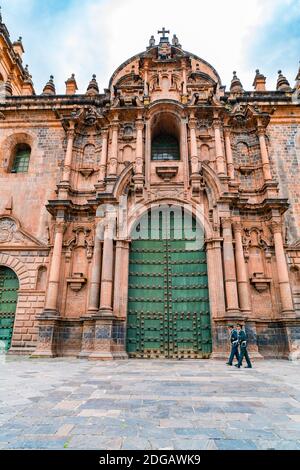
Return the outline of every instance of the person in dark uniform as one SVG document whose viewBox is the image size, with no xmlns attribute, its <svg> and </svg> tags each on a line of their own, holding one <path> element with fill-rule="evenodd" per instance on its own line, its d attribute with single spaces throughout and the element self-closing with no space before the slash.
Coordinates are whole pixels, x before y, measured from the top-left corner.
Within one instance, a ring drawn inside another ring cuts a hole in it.
<svg viewBox="0 0 300 470">
<path fill-rule="evenodd" d="M 239 346 L 240 344 L 240 352 L 238 364 L 234 365 L 239 368 L 240 368 L 242 364 L 244 357 L 245 357 L 247 364 L 248 365 L 244 367 L 247 368 L 252 368 L 252 366 L 247 349 L 247 336 L 241 324 L 238 324 L 237 327 Z"/>
<path fill-rule="evenodd" d="M 233 325 L 229 325 L 228 328 L 230 338 L 231 346 L 231 353 L 227 363 L 226 364 L 230 366 L 232 366 L 233 360 L 235 356 L 237 359 L 238 362 L 239 360 L 239 353 L 238 349 L 239 345 L 238 334 L 237 330 Z"/>
</svg>

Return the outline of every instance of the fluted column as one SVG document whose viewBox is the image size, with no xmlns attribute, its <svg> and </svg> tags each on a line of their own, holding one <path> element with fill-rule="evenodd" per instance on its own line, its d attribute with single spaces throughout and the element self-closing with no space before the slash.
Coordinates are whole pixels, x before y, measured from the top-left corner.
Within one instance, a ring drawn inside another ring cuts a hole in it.
<svg viewBox="0 0 300 470">
<path fill-rule="evenodd" d="M 221 176 L 226 174 L 225 167 L 225 163 L 224 158 L 222 141 L 221 136 L 221 123 L 219 118 L 214 118 L 215 143 L 216 155 L 216 159 L 217 171 L 218 175 L 222 175 Z"/>
<path fill-rule="evenodd" d="M 92 264 L 91 283 L 90 283 L 88 311 L 91 314 L 97 314 L 99 310 L 100 290 L 101 267 L 102 249 L 102 242 L 96 234 L 95 238 L 94 247 L 93 259 Z"/>
<path fill-rule="evenodd" d="M 234 165 L 231 143 L 230 134 L 230 130 L 229 126 L 224 128 L 225 138 L 225 143 L 226 153 L 227 163 L 228 175 L 232 181 L 235 177 Z"/>
<path fill-rule="evenodd" d="M 263 126 L 259 126 L 258 129 L 259 140 L 261 155 L 263 169 L 263 173 L 265 181 L 269 181 L 273 179 L 271 174 L 269 157 L 266 143 L 265 134 L 265 129 Z"/>
<path fill-rule="evenodd" d="M 103 315 L 108 314 L 112 314 L 112 302 L 113 280 L 114 253 L 114 221 L 111 219 L 106 222 L 104 233 L 103 251 L 102 268 L 101 284 L 100 305 L 100 314 Z"/>
<path fill-rule="evenodd" d="M 114 313 L 117 317 L 125 319 L 126 317 L 128 298 L 128 288 L 129 266 L 129 240 L 118 240 L 116 243 L 116 255 L 115 268 L 114 291 Z"/>
<path fill-rule="evenodd" d="M 67 147 L 65 156 L 64 165 L 63 175 L 62 182 L 64 182 L 69 183 L 70 179 L 71 169 L 72 162 L 73 148 L 75 133 L 75 127 L 74 129 L 75 124 L 71 121 L 70 127 L 71 128 L 67 130 Z"/>
<path fill-rule="evenodd" d="M 58 301 L 58 296 L 60 276 L 61 261 L 63 242 L 63 238 L 65 227 L 65 223 L 59 220 L 56 224 L 55 229 L 54 243 L 49 276 L 49 280 L 47 289 L 47 293 L 45 305 L 45 313 L 56 315 L 58 315 L 57 305 Z"/>
<path fill-rule="evenodd" d="M 249 288 L 249 281 L 244 255 L 242 239 L 242 226 L 240 222 L 236 222 L 233 224 L 235 239 L 235 252 L 236 264 L 237 280 L 239 299 L 239 304 L 241 309 L 243 313 L 247 313 L 251 312 L 251 304 Z"/>
<path fill-rule="evenodd" d="M 108 150 L 108 130 L 106 127 L 102 132 L 102 149 L 101 154 L 100 165 L 98 181 L 98 186 L 102 187 L 104 189 L 105 184 L 104 184 L 106 173 L 107 162 Z"/>
<path fill-rule="evenodd" d="M 283 313 L 288 313 L 293 314 L 294 310 L 292 294 L 291 290 L 286 257 L 284 249 L 282 233 L 282 227 L 281 223 L 273 222 L 271 226 L 274 238 L 275 252 L 277 266 L 279 287 Z"/>
<path fill-rule="evenodd" d="M 225 285 L 227 304 L 227 309 L 228 313 L 235 314 L 239 312 L 237 285 L 236 273 L 234 251 L 233 247 L 232 230 L 231 220 L 226 218 L 222 220 L 223 234 L 223 251 L 224 269 Z"/>
</svg>

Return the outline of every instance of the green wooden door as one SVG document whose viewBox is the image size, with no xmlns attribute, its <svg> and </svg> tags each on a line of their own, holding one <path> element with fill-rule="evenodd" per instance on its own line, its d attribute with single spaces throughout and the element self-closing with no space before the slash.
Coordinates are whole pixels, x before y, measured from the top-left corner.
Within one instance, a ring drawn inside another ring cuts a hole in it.
<svg viewBox="0 0 300 470">
<path fill-rule="evenodd" d="M 171 209 L 165 208 L 143 217 L 138 226 L 131 247 L 129 273 L 129 292 L 127 330 L 127 351 L 130 357 L 143 358 L 204 358 L 209 357 L 211 350 L 211 337 L 206 254 L 203 241 L 203 233 L 193 220 L 189 223 L 184 223 L 182 209 Z"/>
<path fill-rule="evenodd" d="M 10 269 L 6 267 L 0 266 L 0 348 L 8 351 L 11 345 L 12 336 L 15 316 L 18 295 L 19 283 L 18 279 L 15 273 Z"/>
</svg>

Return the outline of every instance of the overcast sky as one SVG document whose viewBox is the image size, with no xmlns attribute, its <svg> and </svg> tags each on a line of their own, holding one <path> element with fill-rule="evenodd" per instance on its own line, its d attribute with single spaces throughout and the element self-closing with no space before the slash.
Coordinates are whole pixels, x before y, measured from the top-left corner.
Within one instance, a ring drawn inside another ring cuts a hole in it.
<svg viewBox="0 0 300 470">
<path fill-rule="evenodd" d="M 80 93 L 84 93 L 93 73 L 95 73 L 101 90 L 106 87 L 113 72 L 122 62 L 145 49 L 152 34 L 158 37 L 157 30 L 163 26 L 171 30 L 171 34 L 176 33 L 184 49 L 201 57 L 213 65 L 219 73 L 223 84 L 229 88 L 233 70 L 237 71 L 245 89 L 251 90 L 256 68 L 267 76 L 267 89 L 274 89 L 276 85 L 277 71 L 281 68 L 293 87 L 300 57 L 300 0 L 109 0 L 2 0 L 2 16 L 13 41 L 22 36 L 25 49 L 24 63 L 29 65 L 37 93 L 41 93 L 43 87 L 52 73 L 55 77 L 55 82 L 58 93 L 64 93 L 65 87 L 64 82 L 71 74 L 75 73 Z"/>
</svg>

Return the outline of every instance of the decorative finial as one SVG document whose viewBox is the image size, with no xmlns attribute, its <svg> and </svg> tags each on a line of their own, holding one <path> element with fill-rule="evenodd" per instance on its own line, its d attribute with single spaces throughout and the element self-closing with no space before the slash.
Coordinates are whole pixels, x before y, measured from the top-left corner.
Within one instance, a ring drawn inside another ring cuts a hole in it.
<svg viewBox="0 0 300 470">
<path fill-rule="evenodd" d="M 99 87 L 96 79 L 96 75 L 94 73 L 92 76 L 92 79 L 89 84 L 87 90 L 87 94 L 90 95 L 94 95 L 99 94 Z"/>
<path fill-rule="evenodd" d="M 43 91 L 43 95 L 55 95 L 56 93 L 56 91 L 54 83 L 54 76 L 52 75 L 50 75 L 50 79 L 49 80 L 45 86 Z"/>
<path fill-rule="evenodd" d="M 291 89 L 290 85 L 286 77 L 283 75 L 281 70 L 278 70 L 278 77 L 276 90 L 280 91 L 288 92 L 292 90 Z"/>
<path fill-rule="evenodd" d="M 181 48 L 181 43 L 180 45 L 179 40 L 176 34 L 174 34 L 172 40 L 172 45 L 176 47 Z"/>
<path fill-rule="evenodd" d="M 238 72 L 234 71 L 233 72 L 233 77 L 231 82 L 230 91 L 233 93 L 239 93 L 243 92 L 243 88 L 241 83 L 239 79 L 236 74 Z"/>
</svg>

